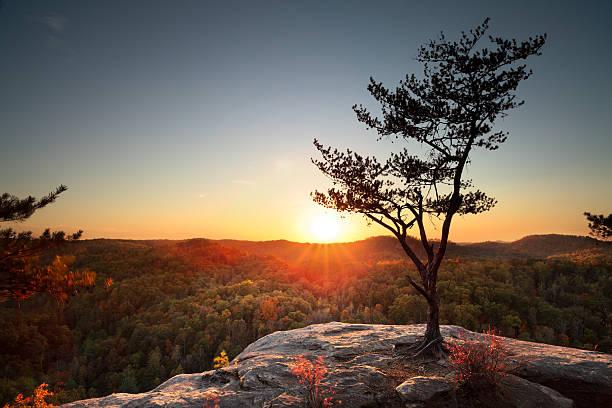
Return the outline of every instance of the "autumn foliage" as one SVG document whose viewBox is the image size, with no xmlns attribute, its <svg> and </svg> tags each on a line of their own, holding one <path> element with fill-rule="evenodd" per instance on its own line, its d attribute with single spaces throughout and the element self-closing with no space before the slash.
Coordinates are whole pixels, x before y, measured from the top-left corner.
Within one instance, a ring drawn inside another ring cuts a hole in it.
<svg viewBox="0 0 612 408">
<path fill-rule="evenodd" d="M 0 369 L 0 407 L 13 401 L 18 393 L 29 396 L 37 385 L 44 381 L 55 394 L 51 401 L 58 404 L 120 392 L 136 393 L 151 390 L 167 379 L 182 373 L 197 373 L 213 369 L 215 357 L 224 349 L 230 361 L 252 342 L 275 331 L 293 329 L 328 321 L 374 324 L 411 324 L 423 322 L 426 316 L 427 303 L 402 277 L 407 266 L 406 262 L 395 260 L 392 237 L 329 246 L 304 244 L 300 247 L 309 248 L 307 263 L 294 267 L 276 258 L 244 254 L 230 265 L 213 261 L 193 267 L 190 254 L 187 259 L 173 255 L 179 242 L 88 240 L 60 247 L 57 252 L 66 263 L 66 256 L 76 257 L 70 269 L 81 270 L 88 267 L 97 273 L 97 285 L 70 299 L 59 308 L 52 296 L 33 296 L 20 302 L 8 301 L 0 303 Z M 612 301 L 605 291 L 612 286 L 612 260 L 605 251 L 612 253 L 612 244 L 575 238 L 573 250 L 592 244 L 597 251 L 544 259 L 504 259 L 504 255 L 517 252 L 488 252 L 490 247 L 452 248 L 457 251 L 469 250 L 462 259 L 446 259 L 440 268 L 439 294 L 448 300 L 441 305 L 440 316 L 442 324 L 453 324 L 479 332 L 484 321 L 501 330 L 505 337 L 587 349 L 608 352 L 612 349 L 612 326 L 600 323 L 612 321 Z M 515 243 L 537 254 L 568 247 L 567 237 L 554 237 Z M 216 246 L 198 240 L 209 252 L 209 259 L 216 259 Z M 42 256 L 43 265 L 52 264 L 55 252 Z M 336 258 L 335 254 L 355 254 L 355 260 Z M 114 282 L 107 291 L 104 283 L 110 276 Z M 326 361 L 328 372 L 325 382 L 330 385 L 331 368 Z M 275 314 L 277 320 L 262 320 Z M 60 382 L 66 383 L 62 389 L 55 387 Z M 468 258 L 483 255 L 479 260 Z"/>
<path fill-rule="evenodd" d="M 510 369 L 508 362 L 508 351 L 504 345 L 503 338 L 499 336 L 495 329 L 490 329 L 483 332 L 485 338 L 483 340 L 470 338 L 468 334 L 464 331 L 460 332 L 459 338 L 463 342 L 449 344 L 448 347 L 450 352 L 449 359 L 452 367 L 456 372 L 455 378 L 460 385 L 465 387 L 496 386 L 504 376 L 507 376 Z"/>
<path fill-rule="evenodd" d="M 216 396 L 209 398 L 207 398 L 205 403 L 203 404 L 203 408 L 219 408 L 219 406 L 220 398 Z"/>
<path fill-rule="evenodd" d="M 95 273 L 85 268 L 81 270 L 72 270 L 71 266 L 75 261 L 75 256 L 62 256 L 56 255 L 51 263 L 40 263 L 38 254 L 28 254 L 28 244 L 23 243 L 13 234 L 6 235 L 0 230 L 0 301 L 5 301 L 11 299 L 22 301 L 39 293 L 49 294 L 59 302 L 64 302 L 71 295 L 76 293 L 81 289 L 95 286 Z"/>
<path fill-rule="evenodd" d="M 227 354 L 225 350 L 222 350 L 219 356 L 215 357 L 213 361 L 214 363 L 213 367 L 216 369 L 218 368 L 227 367 L 229 364 L 229 359 Z"/>
<path fill-rule="evenodd" d="M 296 375 L 300 383 L 306 387 L 306 402 L 308 407 L 313 408 L 331 407 L 335 404 L 341 404 L 341 400 L 334 400 L 335 390 L 330 386 L 322 385 L 324 379 L 327 374 L 327 368 L 324 363 L 322 357 L 318 357 L 315 361 L 311 361 L 301 356 L 297 356 L 291 370 L 292 374 Z"/>
<path fill-rule="evenodd" d="M 15 399 L 14 402 L 5 404 L 3 408 L 45 408 L 54 406 L 45 400 L 55 394 L 47 389 L 48 384 L 42 383 L 35 389 L 32 396 L 26 397 L 24 398 L 22 394 L 18 394 Z"/>
</svg>

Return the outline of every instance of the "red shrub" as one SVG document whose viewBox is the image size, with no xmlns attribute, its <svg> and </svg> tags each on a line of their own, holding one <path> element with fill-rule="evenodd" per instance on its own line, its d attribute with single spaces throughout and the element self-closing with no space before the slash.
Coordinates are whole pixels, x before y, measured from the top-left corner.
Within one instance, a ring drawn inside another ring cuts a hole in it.
<svg viewBox="0 0 612 408">
<path fill-rule="evenodd" d="M 307 405 L 311 408 L 331 407 L 336 403 L 341 404 L 341 401 L 332 399 L 336 391 L 332 387 L 323 385 L 322 382 L 327 373 L 327 368 L 324 364 L 322 357 L 318 357 L 314 362 L 308 360 L 302 356 L 295 357 L 295 362 L 291 369 L 291 371 L 306 388 L 306 399 Z"/>
<path fill-rule="evenodd" d="M 204 402 L 203 408 L 219 408 L 219 406 L 220 398 L 215 396 L 213 398 L 212 396 L 210 403 L 214 405 L 209 405 L 209 399 L 208 397 L 205 403 Z"/>
<path fill-rule="evenodd" d="M 507 375 L 511 368 L 508 363 L 508 352 L 505 347 L 503 338 L 498 335 L 494 328 L 487 331 L 483 331 L 485 338 L 481 340 L 476 340 L 469 338 L 465 331 L 461 332 L 458 337 L 463 342 L 448 345 L 450 353 L 449 359 L 452 367 L 457 373 L 455 378 L 460 385 L 473 387 L 480 386 L 497 385 L 502 378 Z"/>
</svg>

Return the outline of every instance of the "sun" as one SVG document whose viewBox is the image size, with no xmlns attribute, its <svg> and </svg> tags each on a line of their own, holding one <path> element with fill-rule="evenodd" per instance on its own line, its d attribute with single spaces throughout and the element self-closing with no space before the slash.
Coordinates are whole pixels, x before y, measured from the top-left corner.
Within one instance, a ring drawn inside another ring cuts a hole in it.
<svg viewBox="0 0 612 408">
<path fill-rule="evenodd" d="M 330 214 L 323 214 L 317 216 L 312 220 L 311 227 L 311 232 L 314 238 L 319 242 L 329 242 L 334 240 L 338 235 L 340 231 L 340 224 L 337 218 Z"/>
</svg>

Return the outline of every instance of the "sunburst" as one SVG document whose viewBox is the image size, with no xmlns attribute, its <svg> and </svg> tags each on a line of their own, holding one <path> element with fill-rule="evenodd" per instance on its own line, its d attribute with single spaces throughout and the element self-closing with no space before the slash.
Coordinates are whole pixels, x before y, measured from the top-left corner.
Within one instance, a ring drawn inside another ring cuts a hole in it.
<svg viewBox="0 0 612 408">
<path fill-rule="evenodd" d="M 317 242 L 330 242 L 337 238 L 340 232 L 340 224 L 337 216 L 330 214 L 324 214 L 316 216 L 312 221 L 311 226 L 311 232 L 313 236 Z"/>
</svg>

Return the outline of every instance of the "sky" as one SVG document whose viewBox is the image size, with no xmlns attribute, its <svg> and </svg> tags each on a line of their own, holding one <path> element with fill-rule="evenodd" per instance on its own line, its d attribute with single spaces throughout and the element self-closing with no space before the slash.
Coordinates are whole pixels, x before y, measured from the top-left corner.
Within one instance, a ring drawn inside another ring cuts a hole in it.
<svg viewBox="0 0 612 408">
<path fill-rule="evenodd" d="M 351 241 L 385 233 L 358 216 L 341 217 L 312 203 L 310 192 L 331 185 L 310 161 L 318 156 L 312 141 L 381 157 L 391 147 L 357 121 L 350 106 L 361 103 L 375 110 L 376 105 L 366 89 L 370 75 L 392 88 L 408 73 L 423 73 L 415 58 L 418 46 L 444 31 L 450 40 L 490 17 L 490 33 L 520 40 L 545 31 L 549 37 L 541 55 L 528 61 L 535 74 L 519 86 L 518 95 L 527 102 L 500 122 L 499 129 L 510 130 L 510 138 L 496 151 L 475 152 L 467 172 L 477 186 L 499 201 L 491 212 L 454 219 L 450 239 L 461 242 L 518 239 L 526 235 L 552 233 L 587 235 L 584 211 L 608 214 L 612 209 L 612 132 L 608 125 L 612 104 L 610 2 L 486 1 L 368 1 L 214 1 L 3 1 L 0 10 L 0 190 L 20 197 L 44 195 L 62 183 L 70 188 L 54 203 L 15 227 L 39 232 L 46 227 L 71 231 L 83 229 L 85 238 L 176 239 L 196 237 L 259 240 L 284 239 L 305 242 L 328 240 Z M 316 229 L 324 216 L 337 226 L 338 233 L 326 238 Z"/>
</svg>

